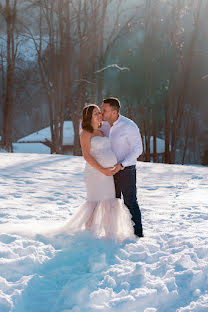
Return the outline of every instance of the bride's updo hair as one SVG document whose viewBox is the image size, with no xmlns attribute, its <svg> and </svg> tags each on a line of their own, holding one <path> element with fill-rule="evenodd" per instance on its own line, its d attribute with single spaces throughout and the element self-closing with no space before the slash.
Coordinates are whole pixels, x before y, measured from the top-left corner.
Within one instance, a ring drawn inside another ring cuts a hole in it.
<svg viewBox="0 0 208 312">
<path fill-rule="evenodd" d="M 100 109 L 99 108 L 96 104 L 90 104 L 86 106 L 83 109 L 82 114 L 81 127 L 82 129 L 87 131 L 91 133 L 92 133 L 94 129 L 93 128 L 91 124 L 91 122 L 93 111 L 96 108 Z"/>
</svg>

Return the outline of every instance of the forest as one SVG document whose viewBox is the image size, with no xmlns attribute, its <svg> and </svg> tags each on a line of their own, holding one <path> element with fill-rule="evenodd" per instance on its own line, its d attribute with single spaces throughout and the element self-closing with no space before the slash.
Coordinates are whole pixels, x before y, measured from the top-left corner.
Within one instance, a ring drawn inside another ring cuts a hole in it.
<svg viewBox="0 0 208 312">
<path fill-rule="evenodd" d="M 122 109 L 121 113 L 136 122 L 140 129 L 145 147 L 145 151 L 142 157 L 144 161 L 162 162 L 172 164 L 208 164 L 208 144 L 207 140 L 208 130 L 207 120 L 208 114 L 208 31 L 208 0 L 59 0 L 0 0 L 0 132 L 1 138 L 0 147 L 12 153 L 12 144 L 19 138 L 50 125 L 51 137 L 51 153 L 63 154 L 63 125 L 65 120 L 72 120 L 74 128 L 74 155 L 80 155 L 79 128 L 82 109 L 88 103 L 102 104 L 102 99 L 109 96 L 120 98 Z M 164 139 L 165 151 L 161 158 L 157 151 L 157 138 Z M 153 141 L 153 151 L 150 150 L 151 137 Z"/>
</svg>

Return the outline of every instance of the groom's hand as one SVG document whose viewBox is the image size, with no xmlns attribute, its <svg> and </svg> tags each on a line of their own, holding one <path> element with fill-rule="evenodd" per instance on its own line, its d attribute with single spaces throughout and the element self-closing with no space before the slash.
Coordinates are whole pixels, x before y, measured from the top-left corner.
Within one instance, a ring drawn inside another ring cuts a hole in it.
<svg viewBox="0 0 208 312">
<path fill-rule="evenodd" d="M 122 167 L 121 164 L 116 164 L 114 167 L 113 171 L 112 169 L 112 174 L 114 175 L 121 170 Z"/>
<path fill-rule="evenodd" d="M 108 176 L 113 176 L 113 170 L 111 170 L 115 168 L 113 167 L 114 168 L 110 167 L 108 168 L 103 168 L 101 172 L 105 175 Z"/>
</svg>

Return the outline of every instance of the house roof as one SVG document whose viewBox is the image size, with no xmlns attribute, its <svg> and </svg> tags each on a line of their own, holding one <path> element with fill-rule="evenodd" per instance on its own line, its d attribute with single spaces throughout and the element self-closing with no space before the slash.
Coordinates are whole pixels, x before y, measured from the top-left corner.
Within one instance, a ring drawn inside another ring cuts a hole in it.
<svg viewBox="0 0 208 312">
<path fill-rule="evenodd" d="M 50 140 L 51 142 L 51 136 L 50 127 L 48 127 L 43 129 L 29 135 L 18 140 L 18 143 L 29 142 L 45 142 L 46 140 Z M 74 141 L 74 130 L 72 121 L 66 121 L 64 122 L 63 133 L 63 145 L 73 145 Z"/>
</svg>

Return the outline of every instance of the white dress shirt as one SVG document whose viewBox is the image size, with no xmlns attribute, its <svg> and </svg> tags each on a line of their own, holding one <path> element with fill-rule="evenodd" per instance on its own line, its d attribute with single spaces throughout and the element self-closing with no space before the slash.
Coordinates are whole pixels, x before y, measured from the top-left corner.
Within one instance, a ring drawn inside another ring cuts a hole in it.
<svg viewBox="0 0 208 312">
<path fill-rule="evenodd" d="M 118 163 L 120 163 L 125 167 L 129 166 L 136 165 L 137 159 L 143 152 L 143 148 L 142 141 L 139 129 L 135 123 L 131 120 L 119 114 L 119 118 L 114 122 L 112 128 L 108 123 L 104 122 L 101 129 L 105 136 L 109 136 L 111 142 L 111 146 L 112 150 L 116 156 Z"/>
</svg>

